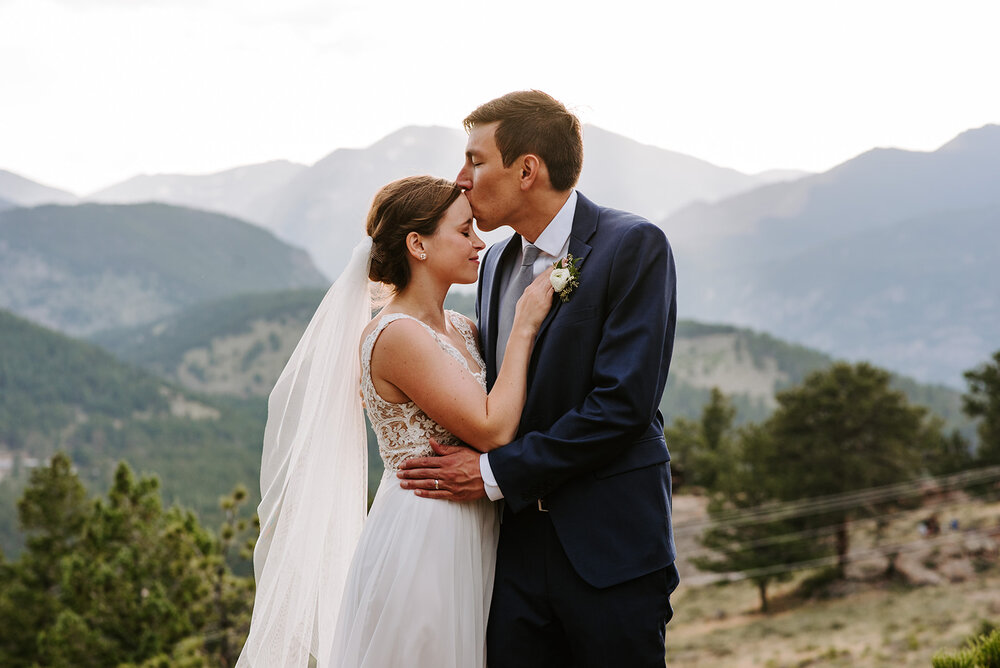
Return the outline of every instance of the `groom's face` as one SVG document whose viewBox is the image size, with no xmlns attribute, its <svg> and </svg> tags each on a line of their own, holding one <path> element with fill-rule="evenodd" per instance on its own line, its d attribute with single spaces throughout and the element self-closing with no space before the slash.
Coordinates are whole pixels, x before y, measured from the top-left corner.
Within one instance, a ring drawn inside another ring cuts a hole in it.
<svg viewBox="0 0 1000 668">
<path fill-rule="evenodd" d="M 504 167 L 502 157 L 494 139 L 498 122 L 472 127 L 469 133 L 465 162 L 456 179 L 456 183 L 464 189 L 479 228 L 484 231 L 492 231 L 504 225 L 510 225 L 515 218 L 521 201 L 520 179 L 516 161 L 509 167 Z"/>
</svg>

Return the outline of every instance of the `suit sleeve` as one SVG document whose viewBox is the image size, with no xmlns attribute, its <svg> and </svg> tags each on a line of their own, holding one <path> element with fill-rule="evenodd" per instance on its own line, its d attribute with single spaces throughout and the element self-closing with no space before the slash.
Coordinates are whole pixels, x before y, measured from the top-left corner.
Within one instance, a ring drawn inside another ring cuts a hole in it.
<svg viewBox="0 0 1000 668">
<path fill-rule="evenodd" d="M 516 512 L 550 493 L 566 480 L 609 464 L 632 445 L 647 430 L 654 419 L 663 391 L 670 362 L 676 318 L 676 273 L 671 249 L 662 231 L 644 220 L 626 230 L 620 238 L 611 264 L 608 282 L 608 312 L 603 324 L 591 379 L 592 387 L 581 403 L 558 419 L 548 430 L 531 432 L 503 447 L 489 453 L 491 467 L 507 502 Z M 586 280 L 585 264 L 581 280 Z"/>
</svg>

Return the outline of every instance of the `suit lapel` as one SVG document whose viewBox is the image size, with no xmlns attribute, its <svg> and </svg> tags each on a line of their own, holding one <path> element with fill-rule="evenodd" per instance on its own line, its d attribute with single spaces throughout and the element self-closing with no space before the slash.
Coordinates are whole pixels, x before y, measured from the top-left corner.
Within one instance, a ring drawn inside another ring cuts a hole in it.
<svg viewBox="0 0 1000 668">
<path fill-rule="evenodd" d="M 486 325 L 485 348 L 484 353 L 487 365 L 487 379 L 488 387 L 492 387 L 498 372 L 496 365 L 496 349 L 498 334 L 499 305 L 503 278 L 506 274 L 506 269 L 512 257 L 519 251 L 521 244 L 521 235 L 515 234 L 506 243 L 502 250 L 491 254 L 490 260 L 494 259 L 486 269 L 492 268 L 492 275 L 484 270 L 484 278 L 489 281 L 488 292 L 488 303 L 485 312 L 489 315 Z"/>
<path fill-rule="evenodd" d="M 578 198 L 569 243 L 568 252 L 574 259 L 580 261 L 579 266 L 581 272 L 580 281 L 586 280 L 586 268 L 585 261 L 592 249 L 588 242 L 596 230 L 599 214 L 597 206 L 587 199 L 578 190 Z M 538 349 L 538 342 L 558 313 L 563 303 L 560 298 L 554 297 L 554 304 L 543 321 L 536 336 L 536 342 L 534 350 Z"/>
</svg>

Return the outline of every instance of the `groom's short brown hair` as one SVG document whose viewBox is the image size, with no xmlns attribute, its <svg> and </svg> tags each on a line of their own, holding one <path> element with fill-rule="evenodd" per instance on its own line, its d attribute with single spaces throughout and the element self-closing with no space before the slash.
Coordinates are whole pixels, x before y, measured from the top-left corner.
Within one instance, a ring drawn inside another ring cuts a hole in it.
<svg viewBox="0 0 1000 668">
<path fill-rule="evenodd" d="M 530 153 L 538 156 L 546 165 L 552 187 L 559 191 L 568 190 L 575 185 L 582 169 L 583 153 L 581 126 L 578 118 L 561 103 L 542 91 L 530 90 L 513 92 L 481 105 L 464 119 L 463 125 L 468 132 L 475 126 L 499 122 L 495 135 L 495 140 L 505 167 L 509 167 L 518 157 Z"/>
</svg>

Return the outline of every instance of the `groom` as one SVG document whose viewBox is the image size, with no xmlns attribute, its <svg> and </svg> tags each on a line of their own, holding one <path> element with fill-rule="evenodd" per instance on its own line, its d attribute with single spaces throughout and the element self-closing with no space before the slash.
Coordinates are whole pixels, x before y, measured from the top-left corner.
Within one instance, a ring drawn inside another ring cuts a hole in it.
<svg viewBox="0 0 1000 668">
<path fill-rule="evenodd" d="M 434 446 L 440 457 L 408 460 L 401 470 L 402 486 L 424 497 L 463 501 L 480 498 L 505 499 L 487 640 L 488 664 L 491 668 L 578 666 L 664 666 L 666 624 L 673 614 L 668 598 L 678 583 L 670 516 L 671 480 L 659 404 L 668 372 L 675 329 L 675 270 L 671 250 L 661 230 L 639 216 L 596 205 L 574 189 L 582 166 L 581 123 L 562 104 L 538 90 L 507 94 L 476 109 L 463 122 L 469 134 L 465 163 L 456 181 L 465 189 L 479 227 L 487 232 L 507 224 L 518 234 L 490 248 L 483 258 L 477 301 L 480 340 L 485 354 L 489 387 L 495 381 L 511 324 L 513 305 L 526 282 L 569 254 L 579 262 L 578 285 L 556 302 L 537 333 L 529 369 L 527 398 L 516 440 L 483 456 L 467 448 Z"/>
</svg>

